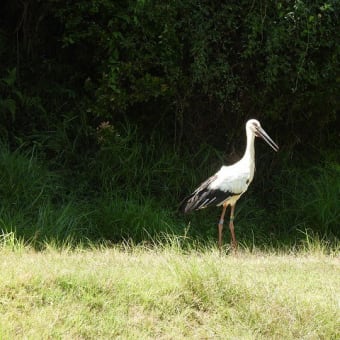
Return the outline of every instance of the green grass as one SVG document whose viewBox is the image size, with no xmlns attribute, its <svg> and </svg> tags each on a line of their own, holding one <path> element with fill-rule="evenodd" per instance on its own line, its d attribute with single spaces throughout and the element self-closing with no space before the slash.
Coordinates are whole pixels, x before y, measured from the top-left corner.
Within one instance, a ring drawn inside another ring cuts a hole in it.
<svg viewBox="0 0 340 340">
<path fill-rule="evenodd" d="M 131 128 L 120 135 L 110 132 L 109 137 L 86 166 L 80 163 L 78 168 L 63 170 L 54 163 L 50 163 L 40 155 L 36 149 L 24 148 L 12 151 L 5 144 L 0 144 L 0 229 L 6 233 L 15 232 L 16 236 L 30 242 L 34 241 L 38 243 L 57 239 L 62 242 L 71 238 L 78 241 L 106 239 L 117 243 L 130 238 L 135 243 L 149 241 L 163 233 L 181 235 L 189 225 L 188 235 L 197 240 L 216 240 L 216 225 L 220 212 L 217 208 L 206 209 L 186 216 L 177 212 L 178 203 L 205 178 L 214 171 L 210 161 L 218 159 L 221 155 L 214 149 L 204 145 L 192 158 L 177 154 L 167 147 L 155 147 L 165 143 L 161 141 L 144 144 Z M 305 240 L 304 231 L 335 244 L 339 235 L 338 222 L 340 218 L 338 206 L 340 189 L 340 166 L 335 162 L 329 162 L 307 170 L 290 167 L 288 163 L 283 163 L 281 169 L 273 172 L 264 184 L 261 176 L 256 176 L 253 185 L 237 204 L 236 215 L 236 232 L 239 242 L 250 248 L 254 246 L 266 248 L 269 244 L 280 247 L 284 243 L 290 246 Z M 199 169 L 194 164 L 200 164 Z"/>
<path fill-rule="evenodd" d="M 74 249 L 66 244 L 60 248 L 46 244 L 45 251 L 37 252 L 28 246 L 14 241 L 9 235 L 0 248 L 0 314 L 0 339 L 22 338 L 33 339 L 61 338 L 66 339 L 292 339 L 340 339 L 340 269 L 339 252 L 327 255 L 321 250 L 304 250 L 289 254 L 268 252 L 251 252 L 241 249 L 238 254 L 220 257 L 216 248 L 207 247 L 201 250 L 181 251 L 174 241 L 172 246 L 147 248 L 139 246 L 114 247 L 100 246 Z"/>
</svg>

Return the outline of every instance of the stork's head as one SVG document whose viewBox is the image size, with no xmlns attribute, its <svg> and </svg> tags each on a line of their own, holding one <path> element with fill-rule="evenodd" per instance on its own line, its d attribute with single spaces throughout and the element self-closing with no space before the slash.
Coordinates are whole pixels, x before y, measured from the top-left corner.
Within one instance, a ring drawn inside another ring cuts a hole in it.
<svg viewBox="0 0 340 340">
<path fill-rule="evenodd" d="M 257 137 L 259 137 L 265 140 L 268 145 L 275 151 L 278 151 L 279 147 L 264 130 L 261 126 L 260 122 L 258 120 L 254 119 L 250 119 L 246 124 L 246 130 L 253 134 Z"/>
</svg>

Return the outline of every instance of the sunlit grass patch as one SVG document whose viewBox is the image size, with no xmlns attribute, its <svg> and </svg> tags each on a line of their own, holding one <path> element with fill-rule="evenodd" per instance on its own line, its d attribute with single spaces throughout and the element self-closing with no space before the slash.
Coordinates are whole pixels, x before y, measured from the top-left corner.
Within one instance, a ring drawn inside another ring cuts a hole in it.
<svg viewBox="0 0 340 340">
<path fill-rule="evenodd" d="M 23 336 L 43 338 L 53 337 L 96 338 L 122 337 L 127 338 L 233 338 L 316 338 L 335 339 L 339 337 L 340 303 L 340 289 L 338 283 L 340 264 L 338 257 L 319 253 L 280 255 L 263 252 L 252 253 L 242 250 L 236 255 L 220 256 L 215 248 L 182 252 L 178 249 L 167 247 L 150 247 L 110 248 L 103 245 L 99 248 L 87 249 L 83 248 L 61 250 L 53 247 L 41 252 L 27 250 L 23 252 L 1 251 L 0 307 L 3 317 L 0 322 L 3 337 Z"/>
</svg>

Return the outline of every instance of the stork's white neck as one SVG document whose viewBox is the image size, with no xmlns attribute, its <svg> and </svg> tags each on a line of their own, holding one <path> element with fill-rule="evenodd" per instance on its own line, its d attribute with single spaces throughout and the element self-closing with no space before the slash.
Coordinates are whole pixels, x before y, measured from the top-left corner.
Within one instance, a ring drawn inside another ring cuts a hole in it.
<svg viewBox="0 0 340 340">
<path fill-rule="evenodd" d="M 249 179 L 248 177 L 249 182 L 251 182 L 254 176 L 255 168 L 255 149 L 254 145 L 255 139 L 255 135 L 253 131 L 249 128 L 247 128 L 246 131 L 247 139 L 247 143 L 244 155 L 240 162 L 247 171 L 249 171 Z"/>
<path fill-rule="evenodd" d="M 251 164 L 254 164 L 255 156 L 255 149 L 254 145 L 255 139 L 255 134 L 250 129 L 246 129 L 247 141 L 246 149 L 244 154 L 243 159 Z"/>
</svg>

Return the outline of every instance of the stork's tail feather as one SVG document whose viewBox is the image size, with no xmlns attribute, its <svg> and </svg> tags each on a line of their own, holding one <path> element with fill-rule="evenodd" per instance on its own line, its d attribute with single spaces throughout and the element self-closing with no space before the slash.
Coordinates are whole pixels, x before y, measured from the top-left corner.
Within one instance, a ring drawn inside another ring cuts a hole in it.
<svg viewBox="0 0 340 340">
<path fill-rule="evenodd" d="M 202 209 L 212 205 L 215 205 L 219 203 L 215 196 L 210 197 L 208 196 L 208 192 L 200 192 L 198 195 L 195 191 L 194 193 L 184 199 L 180 205 L 180 210 L 185 213 L 188 213 L 192 211 Z"/>
<path fill-rule="evenodd" d="M 190 199 L 194 196 L 193 195 L 189 195 L 191 196 L 188 196 L 184 199 L 182 201 L 179 206 L 178 210 L 183 213 L 188 213 L 194 209 L 190 203 Z"/>
<path fill-rule="evenodd" d="M 240 195 L 238 194 L 234 194 L 230 192 L 223 191 L 218 189 L 212 190 L 205 189 L 198 192 L 196 191 L 182 201 L 179 208 L 182 212 L 187 213 L 191 211 L 206 208 L 210 206 L 217 206 L 221 204 L 231 197 L 235 195 Z"/>
</svg>

